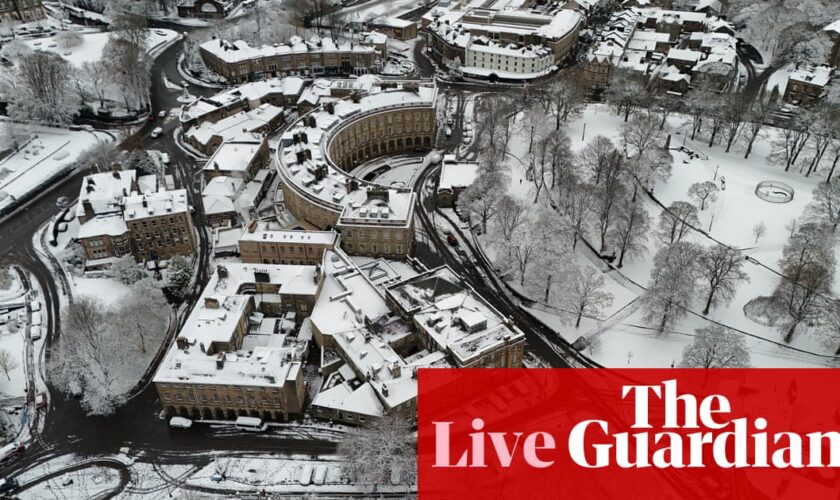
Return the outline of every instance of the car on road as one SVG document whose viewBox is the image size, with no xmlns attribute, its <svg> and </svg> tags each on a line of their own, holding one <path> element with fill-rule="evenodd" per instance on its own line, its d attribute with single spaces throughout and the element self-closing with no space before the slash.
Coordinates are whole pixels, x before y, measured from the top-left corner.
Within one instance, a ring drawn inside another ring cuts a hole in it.
<svg viewBox="0 0 840 500">
<path fill-rule="evenodd" d="M 160 158 L 162 163 L 166 165 L 169 165 L 170 163 L 170 158 L 168 154 L 166 153 L 161 153 Z"/>
<path fill-rule="evenodd" d="M 157 116 L 153 113 L 149 114 L 147 119 L 149 122 L 153 122 L 156 120 Z"/>
<path fill-rule="evenodd" d="M 45 392 L 40 392 L 36 397 L 36 408 L 40 409 L 44 409 L 48 406 L 46 394 Z"/>
<path fill-rule="evenodd" d="M 156 127 L 151 133 L 151 137 L 153 138 L 157 138 L 161 136 L 163 133 L 163 129 L 160 127 Z"/>
<path fill-rule="evenodd" d="M 33 314 L 32 312 L 31 322 L 31 326 L 41 326 L 43 323 L 43 319 L 41 313 L 42 312 L 34 312 Z"/>
<path fill-rule="evenodd" d="M 155 30 L 154 33 L 160 36 L 166 36 L 167 34 L 167 33 L 161 30 Z"/>
<path fill-rule="evenodd" d="M 62 196 L 56 199 L 56 207 L 60 209 L 63 209 L 69 206 L 70 202 L 69 198 L 66 196 Z"/>
<path fill-rule="evenodd" d="M 41 310 L 41 305 L 40 301 L 32 301 L 30 305 L 30 309 L 32 312 L 36 312 Z"/>
<path fill-rule="evenodd" d="M 175 416 L 170 419 L 169 426 L 175 429 L 189 429 L 193 423 L 190 419 L 182 417 Z"/>
<path fill-rule="evenodd" d="M 450 232 L 447 236 L 447 241 L 450 246 L 457 246 L 460 244 L 455 236 L 455 235 Z"/>
<path fill-rule="evenodd" d="M 36 341 L 40 339 L 42 335 L 42 331 L 41 326 L 32 326 L 30 329 L 30 337 L 32 341 Z"/>
<path fill-rule="evenodd" d="M 465 258 L 468 256 L 466 251 L 465 251 L 463 247 L 459 246 L 455 247 L 456 252 L 461 258 Z"/>
<path fill-rule="evenodd" d="M 0 479 L 0 493 L 8 493 L 12 491 L 18 487 L 18 483 L 16 479 L 12 478 L 7 478 L 5 479 Z"/>
<path fill-rule="evenodd" d="M 25 445 L 20 442 L 14 441 L 0 448 L 0 464 L 15 457 L 25 451 Z"/>
<path fill-rule="evenodd" d="M 247 417 L 243 416 L 237 418 L 235 425 L 236 429 L 243 430 L 253 432 L 262 432 L 266 430 L 267 426 L 260 418 L 254 417 Z"/>
<path fill-rule="evenodd" d="M 166 110 L 163 110 L 158 113 L 158 117 L 162 119 L 166 118 L 168 114 Z"/>
</svg>

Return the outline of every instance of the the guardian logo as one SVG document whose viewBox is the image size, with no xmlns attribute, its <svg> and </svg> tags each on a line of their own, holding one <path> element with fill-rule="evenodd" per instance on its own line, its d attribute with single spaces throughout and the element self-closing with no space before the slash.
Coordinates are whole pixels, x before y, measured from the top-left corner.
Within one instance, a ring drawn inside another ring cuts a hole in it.
<svg viewBox="0 0 840 500">
<path fill-rule="evenodd" d="M 764 418 L 732 418 L 732 407 L 728 398 L 722 395 L 710 395 L 700 400 L 692 394 L 678 394 L 677 380 L 667 380 L 658 385 L 624 385 L 621 390 L 620 399 L 633 398 L 634 418 L 630 432 L 611 432 L 608 420 L 590 419 L 576 423 L 566 436 L 556 436 L 549 432 L 489 431 L 483 419 L 475 417 L 470 424 L 469 446 L 453 450 L 451 432 L 454 421 L 434 421 L 434 468 L 466 468 L 507 467 L 523 462 L 534 469 L 543 469 L 553 466 L 561 450 L 557 444 L 565 442 L 566 451 L 572 462 L 583 468 L 594 469 L 617 467 L 625 469 L 645 468 L 673 469 L 715 467 L 722 468 L 807 468 L 840 466 L 840 433 L 831 431 L 800 434 L 792 432 L 767 432 L 769 422 Z M 652 420 L 651 405 L 655 400 L 664 413 Z"/>
</svg>

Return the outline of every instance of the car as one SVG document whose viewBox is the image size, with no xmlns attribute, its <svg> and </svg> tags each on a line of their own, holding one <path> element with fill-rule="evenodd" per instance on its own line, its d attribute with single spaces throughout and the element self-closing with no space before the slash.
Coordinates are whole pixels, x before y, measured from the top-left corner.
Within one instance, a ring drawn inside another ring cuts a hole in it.
<svg viewBox="0 0 840 500">
<path fill-rule="evenodd" d="M 166 36 L 167 34 L 167 33 L 161 30 L 155 30 L 154 33 L 160 36 Z"/>
<path fill-rule="evenodd" d="M 40 339 L 42 335 L 42 331 L 41 326 L 32 326 L 30 329 L 30 337 L 32 341 L 36 341 Z"/>
<path fill-rule="evenodd" d="M 455 235 L 450 232 L 447 236 L 447 241 L 450 246 L 457 246 L 460 244 L 455 236 Z"/>
<path fill-rule="evenodd" d="M 40 301 L 35 300 L 37 301 L 32 301 L 30 304 L 30 310 L 33 312 L 37 312 L 41 310 L 41 305 Z"/>
<path fill-rule="evenodd" d="M 465 258 L 467 257 L 467 253 L 462 246 L 458 246 L 456 247 L 455 248 L 456 252 L 460 257 Z"/>
<path fill-rule="evenodd" d="M 254 417 L 247 417 L 243 416 L 236 419 L 235 426 L 237 429 L 252 432 L 264 432 L 267 428 L 267 424 L 263 422 L 260 418 Z"/>
<path fill-rule="evenodd" d="M 166 110 L 163 110 L 158 113 L 158 117 L 162 119 L 167 117 L 168 113 Z"/>
<path fill-rule="evenodd" d="M 42 316 L 40 312 L 34 312 L 33 314 L 32 312 L 31 322 L 31 326 L 40 326 L 43 324 L 43 320 Z"/>
<path fill-rule="evenodd" d="M 170 158 L 168 154 L 166 153 L 161 153 L 160 158 L 162 163 L 166 165 L 170 164 Z"/>
<path fill-rule="evenodd" d="M 40 392 L 36 397 L 36 407 L 39 409 L 43 409 L 47 408 L 48 404 L 47 398 L 45 392 Z"/>
<path fill-rule="evenodd" d="M 5 462 L 17 456 L 22 453 L 25 449 L 25 445 L 23 443 L 15 441 L 8 444 L 0 448 L 0 463 Z"/>
<path fill-rule="evenodd" d="M 157 116 L 154 114 L 149 114 L 147 119 L 149 122 L 153 122 L 156 120 Z"/>
<path fill-rule="evenodd" d="M 452 230 L 450 228 L 446 228 L 443 230 L 443 234 L 447 236 L 447 237 L 452 234 Z"/>
<path fill-rule="evenodd" d="M 56 199 L 56 207 L 62 209 L 66 208 L 70 203 L 70 199 L 66 196 L 62 196 Z"/>
<path fill-rule="evenodd" d="M 12 478 L 8 478 L 6 479 L 0 479 L 0 493 L 8 493 L 12 491 L 18 487 L 18 483 L 16 479 Z"/>
<path fill-rule="evenodd" d="M 186 418 L 182 417 L 175 416 L 170 419 L 169 424 L 170 428 L 177 429 L 189 429 L 193 423 L 191 419 Z"/>
<path fill-rule="evenodd" d="M 163 129 L 160 127 L 156 127 L 151 133 L 151 138 L 156 138 L 160 137 L 163 133 Z"/>
</svg>

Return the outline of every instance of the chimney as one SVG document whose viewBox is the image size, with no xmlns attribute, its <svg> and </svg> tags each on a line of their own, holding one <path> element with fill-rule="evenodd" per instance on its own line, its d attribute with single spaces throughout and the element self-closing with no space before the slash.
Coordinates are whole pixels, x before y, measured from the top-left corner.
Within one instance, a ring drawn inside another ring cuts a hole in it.
<svg viewBox="0 0 840 500">
<path fill-rule="evenodd" d="M 388 390 L 387 385 L 383 384 L 382 387 L 382 392 L 383 396 L 387 398 L 389 394 Z"/>
<path fill-rule="evenodd" d="M 219 352 L 216 357 L 216 368 L 218 369 L 222 369 L 224 368 L 225 360 L 225 353 L 223 352 Z"/>
<path fill-rule="evenodd" d="M 188 345 L 188 340 L 184 337 L 180 336 L 176 338 L 176 344 L 178 349 L 183 350 L 187 349 Z"/>
<path fill-rule="evenodd" d="M 144 208 L 148 208 L 148 204 L 147 200 L 145 196 L 144 195 L 142 201 L 142 205 Z"/>
<path fill-rule="evenodd" d="M 393 377 L 397 378 L 401 376 L 401 366 L 398 362 L 394 362 L 391 366 L 390 372 Z"/>
<path fill-rule="evenodd" d="M 257 227 L 257 220 L 252 220 L 248 227 L 248 232 L 250 233 L 254 233 Z"/>
<path fill-rule="evenodd" d="M 220 309 L 220 303 L 218 299 L 214 297 L 205 297 L 205 308 L 210 309 Z"/>
<path fill-rule="evenodd" d="M 83 200 L 82 204 L 86 221 L 95 218 L 95 213 L 90 200 L 85 199 L 87 200 Z"/>
</svg>

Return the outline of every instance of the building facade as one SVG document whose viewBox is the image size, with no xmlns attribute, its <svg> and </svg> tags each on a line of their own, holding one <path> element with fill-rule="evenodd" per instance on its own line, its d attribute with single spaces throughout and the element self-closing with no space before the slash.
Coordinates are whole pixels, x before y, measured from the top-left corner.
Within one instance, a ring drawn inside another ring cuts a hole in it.
<svg viewBox="0 0 840 500">
<path fill-rule="evenodd" d="M 225 19 L 236 7 L 242 3 L 242 0 L 182 0 L 177 6 L 178 16 L 184 18 L 190 18 L 211 19 L 218 20 Z"/>
<path fill-rule="evenodd" d="M 243 233 L 239 240 L 240 259 L 243 263 L 320 265 L 326 251 L 335 249 L 339 242 L 339 235 L 334 231 L 280 230 L 269 228 L 267 224 L 253 221 Z"/>
<path fill-rule="evenodd" d="M 196 247 L 195 231 L 189 209 L 186 191 L 182 189 L 174 191 L 162 191 L 154 193 L 131 195 L 124 200 L 124 216 L 132 241 L 132 252 L 137 262 L 165 260 L 177 255 L 187 255 L 195 253 Z"/>
<path fill-rule="evenodd" d="M 28 22 L 44 18 L 45 16 L 42 0 L 0 0 L 0 20 L 5 22 L 10 21 L 15 21 Z"/>
</svg>

